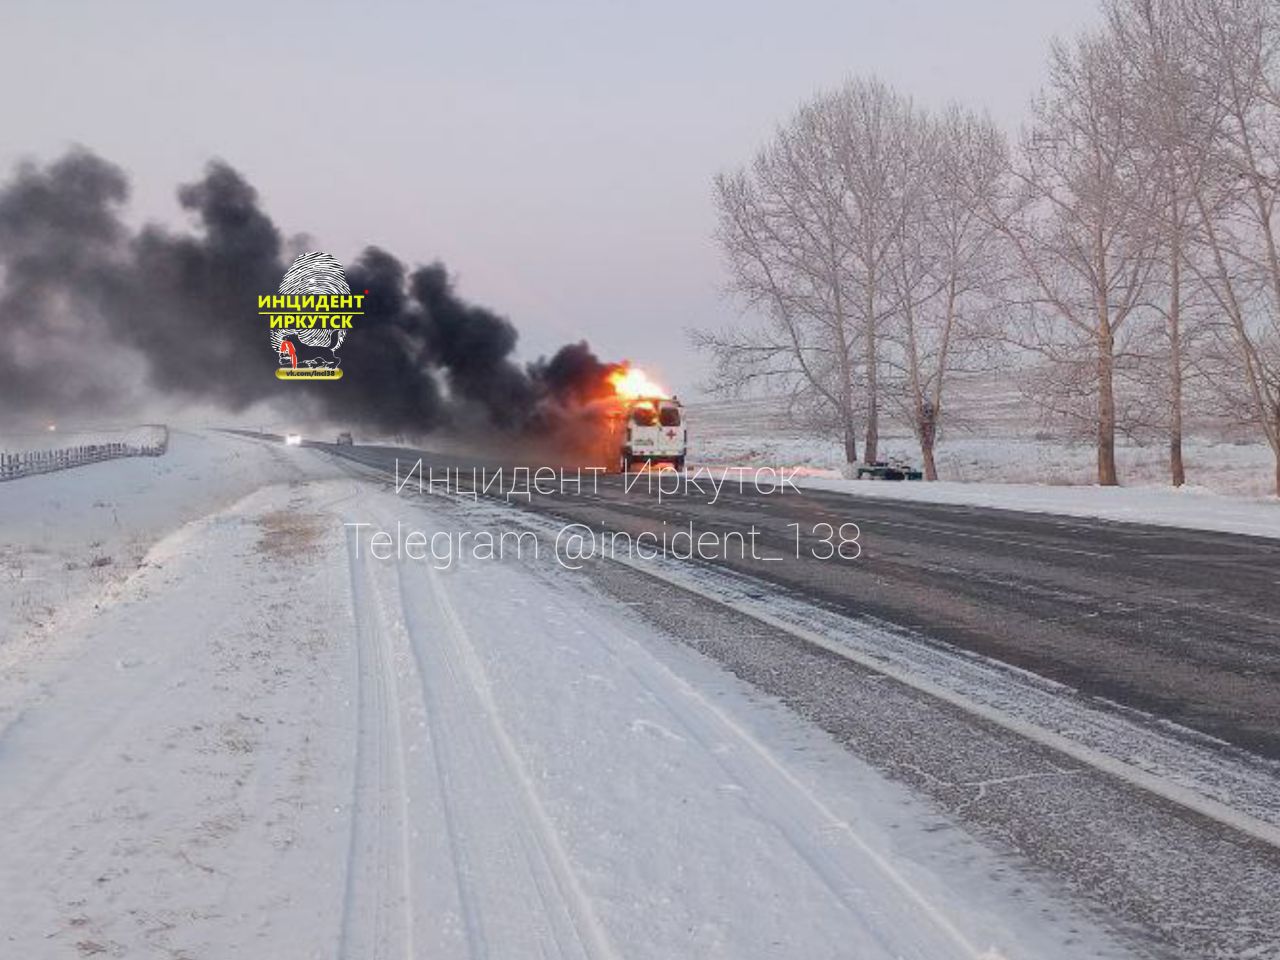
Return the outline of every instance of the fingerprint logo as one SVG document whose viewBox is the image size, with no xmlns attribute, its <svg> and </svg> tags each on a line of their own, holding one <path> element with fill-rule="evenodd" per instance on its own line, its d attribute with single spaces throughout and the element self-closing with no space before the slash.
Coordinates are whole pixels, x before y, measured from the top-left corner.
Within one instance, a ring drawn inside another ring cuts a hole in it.
<svg viewBox="0 0 1280 960">
<path fill-rule="evenodd" d="M 305 253 L 297 257 L 284 275 L 277 294 L 259 296 L 259 313 L 270 317 L 270 337 L 273 351 L 278 355 L 277 376 L 282 379 L 337 379 L 341 377 L 339 350 L 352 327 L 352 318 L 362 315 L 363 295 L 352 295 L 341 264 L 330 254 L 318 251 Z"/>
</svg>

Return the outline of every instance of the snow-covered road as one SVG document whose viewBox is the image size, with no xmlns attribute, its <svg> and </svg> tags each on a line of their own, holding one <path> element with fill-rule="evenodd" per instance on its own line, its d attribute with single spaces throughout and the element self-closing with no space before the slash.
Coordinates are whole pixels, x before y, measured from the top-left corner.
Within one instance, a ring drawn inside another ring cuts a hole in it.
<svg viewBox="0 0 1280 960">
<path fill-rule="evenodd" d="M 323 456 L 212 436 L 177 445 L 165 470 L 204 482 L 147 485 L 134 463 L 101 464 L 78 475 L 21 481 L 26 498 L 86 483 L 128 515 L 150 501 L 154 541 L 135 568 L 40 593 L 50 609 L 32 622 L 15 599 L 32 586 L 14 574 L 0 586 L 8 611 L 0 651 L 0 955 L 28 957 L 675 957 L 1042 958 L 1128 955 L 1065 901 L 793 714 L 546 562 L 465 560 L 444 571 L 421 561 L 372 559 L 362 524 L 455 532 L 469 521 L 454 508 L 411 502 L 335 471 Z M 47 515 L 8 515 L 9 557 L 43 558 L 42 583 L 77 541 L 73 520 L 54 544 Z M 233 451 L 249 462 L 229 475 L 216 465 Z M 94 550 L 112 547 L 107 526 Z"/>
</svg>

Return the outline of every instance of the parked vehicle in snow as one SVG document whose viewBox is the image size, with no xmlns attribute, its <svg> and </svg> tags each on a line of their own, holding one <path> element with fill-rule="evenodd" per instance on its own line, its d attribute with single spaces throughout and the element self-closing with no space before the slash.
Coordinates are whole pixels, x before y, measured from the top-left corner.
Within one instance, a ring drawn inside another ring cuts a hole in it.
<svg viewBox="0 0 1280 960">
<path fill-rule="evenodd" d="M 903 480 L 922 480 L 922 471 L 901 460 L 895 459 L 856 463 L 856 479 Z"/>
</svg>

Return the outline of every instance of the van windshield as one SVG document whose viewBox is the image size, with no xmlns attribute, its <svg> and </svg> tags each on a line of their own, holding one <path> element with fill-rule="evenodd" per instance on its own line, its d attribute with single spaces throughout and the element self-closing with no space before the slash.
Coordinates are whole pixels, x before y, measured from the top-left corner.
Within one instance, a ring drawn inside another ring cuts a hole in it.
<svg viewBox="0 0 1280 960">
<path fill-rule="evenodd" d="M 667 427 L 679 426 L 681 422 L 680 409 L 673 406 L 663 406 L 660 412 L 660 422 L 662 426 Z"/>
</svg>

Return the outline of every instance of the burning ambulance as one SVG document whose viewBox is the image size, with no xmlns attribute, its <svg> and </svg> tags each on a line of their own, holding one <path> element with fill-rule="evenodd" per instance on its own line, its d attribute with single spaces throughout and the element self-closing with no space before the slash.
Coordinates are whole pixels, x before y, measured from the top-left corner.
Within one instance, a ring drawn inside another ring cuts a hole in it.
<svg viewBox="0 0 1280 960">
<path fill-rule="evenodd" d="M 638 466 L 668 464 L 678 471 L 684 468 L 687 450 L 687 432 L 683 408 L 677 397 L 671 396 L 637 368 L 625 364 L 609 376 L 616 395 L 609 413 L 609 441 L 606 462 L 617 467 L 620 472 L 627 472 Z"/>
</svg>

